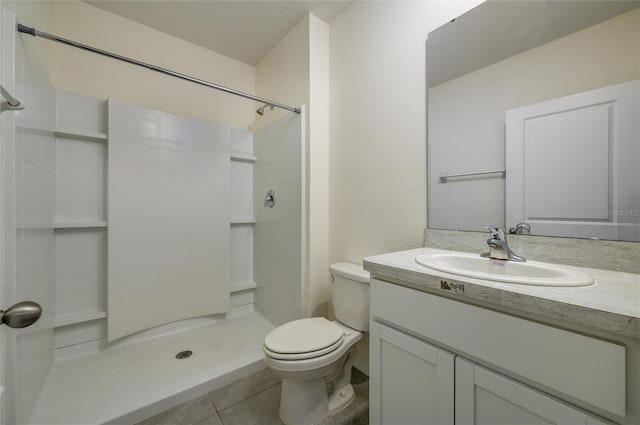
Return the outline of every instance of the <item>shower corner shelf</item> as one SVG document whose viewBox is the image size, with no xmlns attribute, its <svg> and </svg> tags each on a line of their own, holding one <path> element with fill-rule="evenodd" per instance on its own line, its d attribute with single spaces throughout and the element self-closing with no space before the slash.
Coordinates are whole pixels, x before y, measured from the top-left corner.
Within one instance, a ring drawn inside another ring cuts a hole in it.
<svg viewBox="0 0 640 425">
<path fill-rule="evenodd" d="M 105 221 L 88 222 L 74 221 L 69 222 L 55 222 L 53 226 L 55 230 L 56 229 L 81 229 L 102 228 L 107 228 L 107 222 Z"/>
<path fill-rule="evenodd" d="M 258 222 L 256 218 L 241 218 L 237 217 L 235 218 L 231 218 L 230 223 L 232 225 L 250 224 L 254 224 Z"/>
<path fill-rule="evenodd" d="M 66 326 L 90 321 L 100 319 L 107 318 L 107 312 L 100 310 L 91 310 L 78 313 L 67 314 L 55 317 L 53 323 L 53 328 Z"/>
<path fill-rule="evenodd" d="M 64 137 L 80 138 L 85 139 L 89 139 L 99 141 L 107 141 L 109 136 L 105 133 L 82 129 L 76 128 L 55 127 L 54 130 L 54 135 Z"/>
<path fill-rule="evenodd" d="M 257 158 L 255 155 L 248 154 L 246 153 L 232 152 L 230 156 L 232 160 L 236 161 L 249 162 L 256 162 Z"/>
<path fill-rule="evenodd" d="M 229 289 L 231 293 L 238 292 L 251 289 L 255 289 L 257 286 L 256 282 L 251 281 L 247 281 L 245 282 L 241 282 L 231 283 L 229 287 Z"/>
</svg>

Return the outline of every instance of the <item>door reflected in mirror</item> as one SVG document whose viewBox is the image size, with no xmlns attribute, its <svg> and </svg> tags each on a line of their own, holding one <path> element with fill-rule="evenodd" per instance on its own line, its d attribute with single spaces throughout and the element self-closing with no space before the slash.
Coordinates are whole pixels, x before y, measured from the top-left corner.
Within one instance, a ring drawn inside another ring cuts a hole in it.
<svg viewBox="0 0 640 425">
<path fill-rule="evenodd" d="M 638 122 L 638 81 L 640 72 L 640 1 L 488 1 L 429 34 L 427 45 L 428 127 L 428 224 L 430 228 L 483 231 L 488 224 L 500 224 L 508 229 L 520 222 L 529 223 L 533 235 L 594 238 L 639 241 L 640 233 L 640 142 Z M 617 88 L 628 95 L 625 100 L 600 92 Z M 507 116 L 516 120 L 509 125 Z"/>
</svg>

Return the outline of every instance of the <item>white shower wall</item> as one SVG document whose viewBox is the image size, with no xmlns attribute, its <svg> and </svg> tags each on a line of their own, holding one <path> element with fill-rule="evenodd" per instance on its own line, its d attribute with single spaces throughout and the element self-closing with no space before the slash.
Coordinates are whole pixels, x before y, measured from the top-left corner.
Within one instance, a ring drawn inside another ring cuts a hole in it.
<svg viewBox="0 0 640 425">
<path fill-rule="evenodd" d="M 106 266 L 106 237 L 108 230 L 108 222 L 106 214 L 107 132 L 106 100 L 57 90 L 56 159 L 57 166 L 56 187 L 56 288 L 57 308 L 55 322 L 55 348 L 63 349 L 60 354 L 89 349 L 106 348 L 107 287 Z M 253 308 L 253 227 L 256 220 L 253 210 L 253 170 L 255 159 L 253 152 L 253 134 L 245 130 L 231 129 L 231 210 L 230 249 L 231 261 L 229 290 L 232 310 Z M 92 344 L 79 345 L 88 342 Z"/>
<path fill-rule="evenodd" d="M 279 324 L 302 317 L 304 295 L 303 291 L 305 252 L 304 167 L 304 107 L 301 114 L 287 114 L 256 131 L 255 138 L 257 160 L 255 174 L 255 199 L 257 222 L 255 229 L 254 252 L 254 272 L 257 285 L 255 296 L 255 305 L 257 310 L 275 323 Z M 269 189 L 275 191 L 275 204 L 272 209 L 266 205 L 264 200 Z"/>
<path fill-rule="evenodd" d="M 226 124 L 166 113 L 119 100 L 109 98 L 108 196 L 108 333 L 109 341 L 166 323 L 206 315 L 227 313 L 229 309 L 230 185 L 230 127 Z"/>
</svg>

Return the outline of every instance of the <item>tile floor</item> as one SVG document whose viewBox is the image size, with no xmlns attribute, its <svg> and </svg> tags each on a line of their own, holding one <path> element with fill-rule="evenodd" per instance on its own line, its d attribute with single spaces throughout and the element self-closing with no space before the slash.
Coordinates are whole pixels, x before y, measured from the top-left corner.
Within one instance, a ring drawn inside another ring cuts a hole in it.
<svg viewBox="0 0 640 425">
<path fill-rule="evenodd" d="M 135 425 L 281 425 L 278 414 L 280 399 L 281 380 L 269 368 L 243 379 L 235 382 L 145 420 Z M 345 409 L 322 421 L 317 425 L 368 425 L 368 377 L 357 370 L 353 369 L 351 381 L 356 393 L 356 399 Z"/>
</svg>

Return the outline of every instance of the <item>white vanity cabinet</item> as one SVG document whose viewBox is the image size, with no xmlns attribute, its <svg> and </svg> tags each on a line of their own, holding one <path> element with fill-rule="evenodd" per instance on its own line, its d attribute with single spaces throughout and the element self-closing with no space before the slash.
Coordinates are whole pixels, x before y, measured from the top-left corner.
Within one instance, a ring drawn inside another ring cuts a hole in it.
<svg viewBox="0 0 640 425">
<path fill-rule="evenodd" d="M 577 424 L 592 425 L 609 423 L 590 411 L 616 418 L 625 416 L 625 346 L 571 332 L 372 278 L 371 287 L 370 388 L 370 423 L 388 425 L 411 424 Z"/>
</svg>

